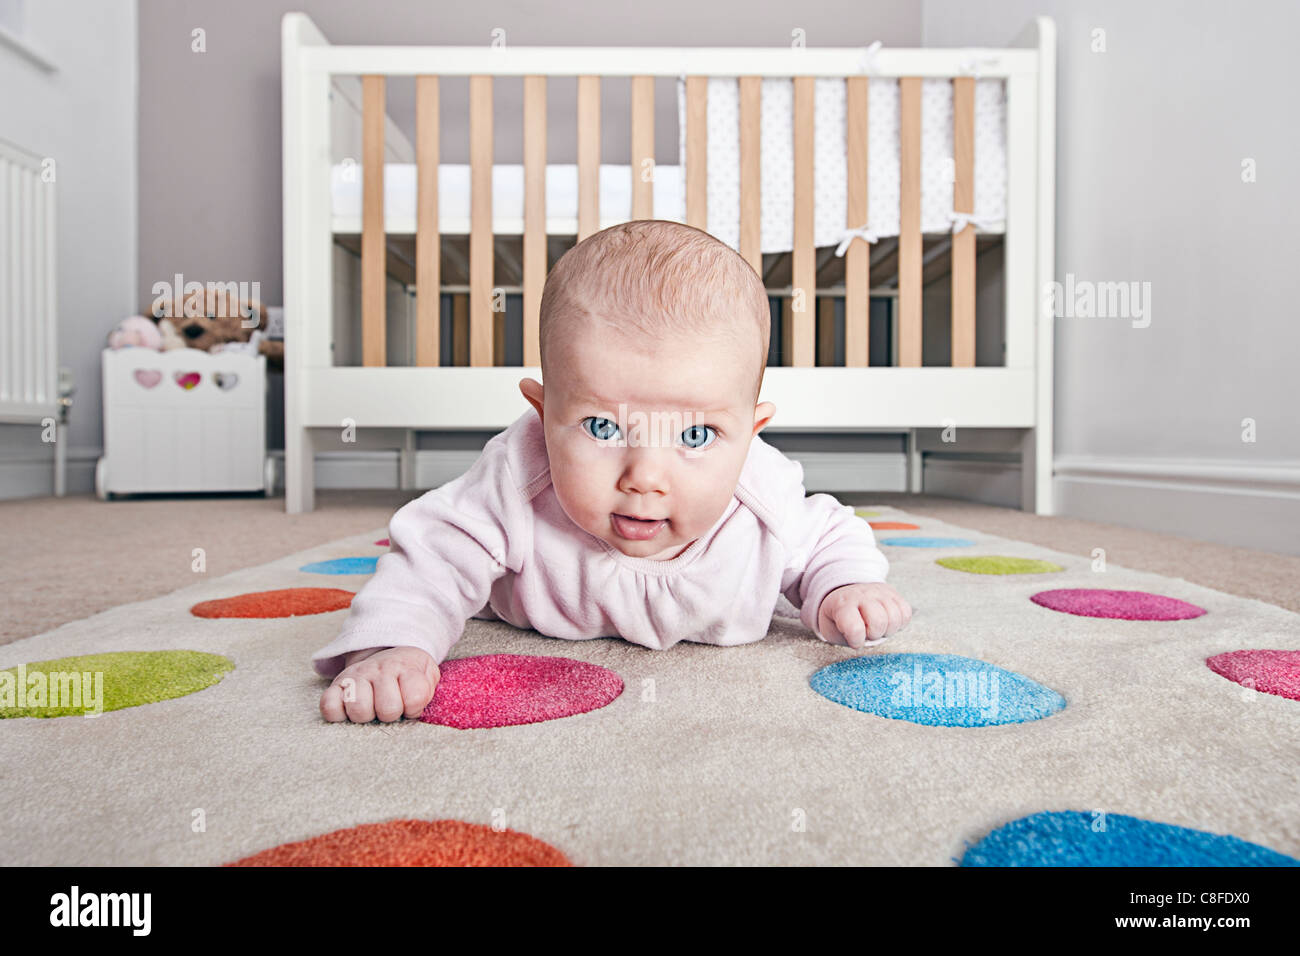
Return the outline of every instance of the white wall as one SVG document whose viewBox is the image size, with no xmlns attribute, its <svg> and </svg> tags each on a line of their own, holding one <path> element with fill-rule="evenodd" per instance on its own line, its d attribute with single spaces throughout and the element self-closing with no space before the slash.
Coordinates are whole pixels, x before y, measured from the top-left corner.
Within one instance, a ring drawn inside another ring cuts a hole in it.
<svg viewBox="0 0 1300 956">
<path fill-rule="evenodd" d="M 1128 319 L 1059 317 L 1055 325 L 1058 510 L 1064 513 L 1271 550 L 1300 553 L 1300 334 L 1296 226 L 1300 192 L 1294 158 L 1300 154 L 1300 129 L 1295 122 L 1295 37 L 1300 34 L 1300 6 L 1289 0 L 1247 3 L 1101 0 L 925 0 L 922 39 L 926 46 L 1004 45 L 1034 14 L 1050 15 L 1058 27 L 1056 270 L 1058 278 L 1151 283 L 1150 326 L 1139 329 Z M 1242 160 L 1256 160 L 1257 182 L 1242 183 Z M 1242 442 L 1242 420 L 1255 419 L 1257 441 Z M 1105 52 L 1092 52 L 1097 29 L 1105 31 Z"/>
<path fill-rule="evenodd" d="M 0 44 L 0 137 L 56 163 L 59 342 L 60 363 L 73 369 L 77 391 L 68 431 L 70 492 L 90 490 L 93 458 L 102 444 L 99 356 L 106 334 L 121 318 L 136 311 L 137 207 L 136 117 L 137 113 L 136 0 L 102 0 L 92 3 L 69 0 L 5 0 L 6 16 L 18 11 L 24 23 L 22 37 L 55 66 L 46 71 L 9 45 Z M 0 498 L 53 493 L 52 446 L 41 443 L 38 426 L 2 425 L 0 429 Z"/>
</svg>

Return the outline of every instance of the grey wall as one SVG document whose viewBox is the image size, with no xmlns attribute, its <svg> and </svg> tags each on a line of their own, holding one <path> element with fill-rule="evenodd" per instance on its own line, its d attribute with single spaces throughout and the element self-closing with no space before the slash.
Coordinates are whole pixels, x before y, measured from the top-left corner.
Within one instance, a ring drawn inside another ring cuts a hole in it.
<svg viewBox="0 0 1300 956">
<path fill-rule="evenodd" d="M 903 2 L 869 6 L 855 0 L 837 0 L 806 7 L 783 0 L 668 0 L 644 4 L 575 0 L 539 3 L 484 0 L 463 4 L 417 0 L 178 0 L 141 0 L 139 24 L 140 74 L 140 248 L 137 287 L 143 306 L 155 281 L 168 281 L 176 272 L 200 281 L 260 281 L 264 299 L 281 302 L 280 19 L 287 10 L 305 10 L 332 43 L 487 45 L 494 27 L 506 30 L 506 43 L 522 45 L 781 45 L 789 42 L 792 28 L 804 28 L 809 44 L 864 46 L 878 39 L 888 45 L 919 45 L 921 4 Z M 467 162 L 466 84 L 443 82 L 444 160 Z M 522 97 L 515 84 L 498 80 L 496 154 L 499 162 L 521 161 L 521 129 L 507 122 Z M 676 100 L 671 81 L 657 89 L 656 146 L 661 160 L 676 161 Z M 388 110 L 396 122 L 411 129 L 414 97 L 411 82 L 389 82 Z M 574 162 L 574 151 L 558 122 L 551 125 L 550 162 Z M 605 131 L 604 153 L 613 163 L 629 152 L 626 138 L 613 125 Z M 617 116 L 628 97 L 615 83 L 605 82 L 602 103 L 607 117 Z M 559 121 L 568 89 L 557 81 L 550 106 Z M 191 53 L 191 32 L 205 29 L 206 53 Z M 452 136 L 459 119 L 465 138 Z"/>
<path fill-rule="evenodd" d="M 1248 3 L 1097 0 L 1085 4 L 1044 0 L 925 0 L 923 23 L 926 46 L 1001 45 L 1036 13 L 1053 16 L 1058 30 L 1056 263 L 1058 278 L 1151 282 L 1150 326 L 1142 329 L 1123 319 L 1061 317 L 1056 320 L 1056 455 L 1112 459 L 1210 460 L 1255 465 L 1272 461 L 1300 464 L 1300 388 L 1295 371 L 1300 352 L 1295 212 L 1300 211 L 1300 181 L 1293 170 L 1300 151 L 1300 127 L 1295 122 L 1295 37 L 1300 34 L 1300 6 L 1288 0 Z M 1257 443 L 1243 444 L 1241 419 L 1257 419 Z M 1257 182 L 1242 183 L 1242 159 L 1257 161 Z M 1093 30 L 1105 29 L 1105 53 L 1091 52 Z"/>
<path fill-rule="evenodd" d="M 68 434 L 70 470 L 79 473 L 83 487 L 102 442 L 99 355 L 107 332 L 122 318 L 136 310 L 137 216 L 136 138 L 136 0 L 81 2 L 74 0 L 31 0 L 23 5 L 6 4 L 9 13 L 21 6 L 26 39 L 52 62 L 56 69 L 48 73 L 10 48 L 0 45 L 0 136 L 29 151 L 55 160 L 57 199 L 58 337 L 59 363 L 73 369 L 77 391 Z M 53 447 L 41 443 L 38 426 L 0 425 L 0 497 L 51 492 Z"/>
<path fill-rule="evenodd" d="M 1057 0 L 942 0 L 874 6 L 846 0 L 806 7 L 780 2 L 547 3 L 312 0 L 139 0 L 138 22 L 132 0 L 27 3 L 33 37 L 62 67 L 51 79 L 0 48 L 0 135 L 60 159 L 61 359 L 76 369 L 80 390 L 70 443 L 92 450 L 100 444 L 97 356 L 105 331 L 123 314 L 147 305 L 152 284 L 179 272 L 199 280 L 258 281 L 270 303 L 281 299 L 280 95 L 279 22 L 285 11 L 304 8 L 335 42 L 480 44 L 499 26 L 512 44 L 596 45 L 607 44 L 783 45 L 798 26 L 811 44 L 939 46 L 1005 45 L 1035 13 L 1053 16 L 1059 28 L 1057 273 L 1087 280 L 1151 282 L 1151 325 L 1139 330 L 1126 320 L 1063 318 L 1056 321 L 1056 450 L 1061 463 L 1159 461 L 1192 467 L 1216 463 L 1252 468 L 1300 461 L 1295 364 L 1300 348 L 1292 218 L 1300 203 L 1300 186 L 1290 171 L 1300 132 L 1291 120 L 1291 40 L 1300 30 L 1300 8 L 1289 2 L 1061 2 Z M 518 127 L 508 122 L 517 94 L 502 80 L 499 89 L 498 157 L 518 159 Z M 675 158 L 675 101 L 660 89 L 657 148 L 662 160 Z M 390 83 L 388 109 L 400 124 L 411 125 L 410 84 Z M 626 136 L 611 122 L 603 148 L 612 161 L 626 155 Z M 464 95 L 448 83 L 444 98 L 445 119 L 454 129 Z M 0 460 L 35 432 L 0 431 Z M 571 144 L 556 125 L 550 161 L 572 160 Z M 1242 521 L 1243 512 L 1226 512 L 1237 524 L 1279 525 L 1277 509 Z M 626 94 L 606 83 L 607 115 L 617 116 Z M 551 117 L 559 121 L 568 92 L 556 82 Z M 1257 442 L 1241 442 L 1241 419 L 1257 420 Z M 1240 181 L 1244 158 L 1257 162 L 1257 182 Z M 1106 30 L 1106 53 L 1089 50 L 1095 28 Z M 445 157 L 463 161 L 463 144 L 448 136 Z M 1293 477 L 1280 483 L 1283 495 L 1300 501 Z M 1174 518 L 1188 534 L 1202 531 L 1197 519 Z M 191 50 L 195 29 L 205 32 L 206 53 Z M 138 126 L 133 97 L 139 64 Z"/>
</svg>

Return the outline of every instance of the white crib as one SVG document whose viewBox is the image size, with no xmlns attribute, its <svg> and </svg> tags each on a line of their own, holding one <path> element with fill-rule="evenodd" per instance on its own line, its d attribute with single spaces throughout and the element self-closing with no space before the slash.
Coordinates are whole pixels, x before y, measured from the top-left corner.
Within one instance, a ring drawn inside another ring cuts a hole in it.
<svg viewBox="0 0 1300 956">
<path fill-rule="evenodd" d="M 297 513 L 314 507 L 313 456 L 353 428 L 494 430 L 505 427 L 527 407 L 516 385 L 526 375 L 540 379 L 536 317 L 547 266 L 569 242 L 631 218 L 673 218 L 714 231 L 750 261 L 782 308 L 761 398 L 776 404 L 771 431 L 907 433 L 908 488 L 920 492 L 920 460 L 931 430 L 987 429 L 1021 458 L 1021 507 L 1052 513 L 1052 316 L 1042 303 L 1053 272 L 1055 92 L 1055 30 L 1051 19 L 1039 17 L 1006 49 L 736 48 L 332 46 L 303 13 L 283 18 L 283 110 L 286 510 Z M 976 142 L 977 81 L 994 80 L 1006 141 L 994 144 L 1005 167 L 1005 201 L 996 224 L 982 218 L 976 200 Z M 773 148 L 761 131 L 776 78 L 790 91 L 790 219 L 772 232 L 773 186 L 762 164 Z M 976 257 L 993 243 L 1001 249 L 1004 298 L 996 329 L 1002 343 L 1001 363 L 976 362 Z M 577 77 L 577 167 L 547 166 L 547 77 Z M 493 160 L 493 77 L 523 78 L 523 167 L 496 166 Z M 439 77 L 469 77 L 469 165 L 439 163 Z M 933 133 L 922 137 L 922 105 L 941 80 L 951 116 L 946 149 L 952 202 L 941 232 L 933 223 Z M 601 81 L 631 83 L 631 167 L 600 164 Z M 681 167 L 653 168 L 654 78 L 679 79 L 682 121 Z M 923 363 L 923 295 L 941 278 L 949 281 L 944 365 Z M 414 147 L 385 112 L 385 77 L 415 77 L 417 134 Z M 508 292 L 522 293 L 522 364 L 506 365 L 504 299 Z M 881 295 L 893 303 L 885 364 L 870 361 L 871 301 Z M 827 157 L 825 128 L 813 125 L 830 81 L 842 122 L 842 154 Z M 882 209 L 878 179 L 882 143 L 897 154 L 896 208 Z M 360 305 L 342 301 L 339 248 L 359 252 Z M 719 110 L 736 115 L 734 170 L 717 167 Z M 879 93 L 898 110 L 886 139 L 868 125 L 868 105 Z M 845 206 L 832 230 L 847 241 L 827 248 L 827 189 Z M 853 230 L 886 220 L 893 224 L 886 238 Z M 392 295 L 394 283 L 414 291 L 410 309 Z M 718 183 L 738 197 L 729 207 Z"/>
</svg>

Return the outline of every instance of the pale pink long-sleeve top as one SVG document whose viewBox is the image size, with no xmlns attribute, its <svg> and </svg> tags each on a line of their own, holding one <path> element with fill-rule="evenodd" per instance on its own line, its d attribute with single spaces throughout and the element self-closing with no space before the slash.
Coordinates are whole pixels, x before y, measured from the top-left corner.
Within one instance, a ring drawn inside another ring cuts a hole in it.
<svg viewBox="0 0 1300 956">
<path fill-rule="evenodd" d="M 889 567 L 867 522 L 827 493 L 805 495 L 802 466 L 755 435 L 730 503 L 714 526 L 673 559 L 658 561 L 629 556 L 576 525 L 562 510 L 553 489 L 541 418 L 531 408 L 489 442 L 467 473 L 409 502 L 395 513 L 389 525 L 390 551 L 378 559 L 375 573 L 356 595 L 341 633 L 311 658 L 317 672 L 332 679 L 342 669 L 345 653 L 374 647 L 413 646 L 423 648 L 440 664 L 462 634 L 468 618 L 499 620 L 552 637 L 575 640 L 614 636 L 653 649 L 666 649 L 680 641 L 729 646 L 759 641 L 767 634 L 779 597 L 784 596 L 818 637 L 841 644 L 818 631 L 818 609 L 828 593 L 841 585 L 884 581 Z"/>
</svg>

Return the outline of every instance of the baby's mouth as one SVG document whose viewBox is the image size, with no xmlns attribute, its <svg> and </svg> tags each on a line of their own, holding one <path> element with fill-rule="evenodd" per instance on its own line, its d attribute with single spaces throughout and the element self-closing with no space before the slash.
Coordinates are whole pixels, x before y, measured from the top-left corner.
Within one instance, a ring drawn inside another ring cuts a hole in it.
<svg viewBox="0 0 1300 956">
<path fill-rule="evenodd" d="M 611 519 L 615 532 L 622 538 L 639 541 L 649 540 L 656 536 L 668 523 L 668 519 L 639 519 L 635 517 L 612 513 Z"/>
</svg>

